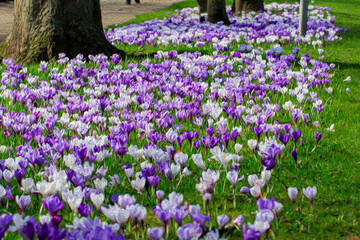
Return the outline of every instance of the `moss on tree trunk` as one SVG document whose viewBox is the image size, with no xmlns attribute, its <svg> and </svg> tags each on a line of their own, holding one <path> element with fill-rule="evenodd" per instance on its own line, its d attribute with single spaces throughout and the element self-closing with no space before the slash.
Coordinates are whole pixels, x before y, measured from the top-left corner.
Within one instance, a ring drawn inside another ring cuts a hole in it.
<svg viewBox="0 0 360 240">
<path fill-rule="evenodd" d="M 229 21 L 225 6 L 225 0 L 207 0 L 207 7 L 208 17 L 207 21 L 211 23 L 216 23 L 222 21 L 223 21 L 225 25 L 229 25 L 230 23 L 230 21 Z"/>
<path fill-rule="evenodd" d="M 103 53 L 107 55 L 117 53 L 124 57 L 126 54 L 112 45 L 105 38 L 102 24 L 100 4 L 99 0 L 15 0 L 14 8 L 15 16 L 12 32 L 0 46 L 0 57 L 7 58 L 12 58 L 18 62 L 30 63 L 34 61 L 47 60 L 53 60 L 57 58 L 59 53 L 65 53 L 68 57 L 72 58 L 80 53 L 85 56 Z"/>
</svg>

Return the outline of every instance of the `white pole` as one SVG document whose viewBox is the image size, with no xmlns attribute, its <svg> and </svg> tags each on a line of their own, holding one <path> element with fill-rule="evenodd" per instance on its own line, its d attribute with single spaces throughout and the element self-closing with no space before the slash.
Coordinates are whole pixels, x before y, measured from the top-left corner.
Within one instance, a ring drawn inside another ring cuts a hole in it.
<svg viewBox="0 0 360 240">
<path fill-rule="evenodd" d="M 305 36 L 307 28 L 307 24 L 308 8 L 308 0 L 301 0 L 300 3 L 300 11 L 299 28 L 299 32 L 300 36 Z"/>
</svg>

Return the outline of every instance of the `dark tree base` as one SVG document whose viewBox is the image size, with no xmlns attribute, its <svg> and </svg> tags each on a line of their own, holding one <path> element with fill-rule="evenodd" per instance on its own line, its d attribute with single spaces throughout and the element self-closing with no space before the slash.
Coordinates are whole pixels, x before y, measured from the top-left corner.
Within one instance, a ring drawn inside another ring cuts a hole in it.
<svg viewBox="0 0 360 240">
<path fill-rule="evenodd" d="M 248 12 L 255 11 L 264 10 L 264 4 L 263 0 L 234 0 L 232 8 L 232 10 L 234 13 L 241 12 L 243 11 L 247 13 Z"/>
<path fill-rule="evenodd" d="M 221 21 L 224 22 L 225 25 L 230 25 L 230 21 L 229 21 L 225 6 L 225 0 L 208 0 L 207 3 L 207 7 L 208 17 L 207 21 L 211 23 L 216 23 Z"/>
<path fill-rule="evenodd" d="M 25 1 L 19 0 L 15 0 L 15 18 L 12 32 L 4 42 L 0 46 L 0 57 L 7 58 L 11 58 L 15 61 L 28 63 L 35 62 L 42 60 L 52 60 L 57 59 L 59 53 L 65 53 L 70 59 L 81 53 L 85 56 L 98 54 L 102 53 L 109 56 L 117 52 L 122 58 L 126 56 L 125 52 L 118 49 L 105 39 L 101 18 L 100 0 L 29 0 Z"/>
</svg>

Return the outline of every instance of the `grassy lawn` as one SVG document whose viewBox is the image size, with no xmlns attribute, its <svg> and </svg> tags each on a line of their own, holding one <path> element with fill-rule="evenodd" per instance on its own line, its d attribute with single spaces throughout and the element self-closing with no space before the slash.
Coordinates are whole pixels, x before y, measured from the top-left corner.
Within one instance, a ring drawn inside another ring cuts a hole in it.
<svg viewBox="0 0 360 240">
<path fill-rule="evenodd" d="M 316 185 L 319 190 L 315 200 L 315 208 L 313 213 L 305 202 L 293 209 L 290 204 L 286 205 L 279 223 L 273 228 L 277 239 L 356 239 L 360 237 L 359 211 L 360 201 L 360 76 L 360 0 L 345 1 L 341 0 L 317 0 L 311 5 L 326 6 L 331 7 L 331 13 L 335 18 L 335 25 L 348 30 L 341 40 L 324 46 L 325 54 L 324 62 L 336 64 L 336 76 L 332 85 L 334 92 L 326 103 L 327 109 L 322 115 L 322 121 L 328 125 L 335 124 L 335 132 L 326 132 L 325 136 L 314 153 L 303 151 L 306 155 L 302 156 L 303 167 L 297 170 L 291 165 L 277 168 L 275 174 L 289 186 Z M 174 13 L 177 9 L 196 6 L 195 1 L 185 1 L 174 4 L 170 7 L 159 12 L 141 15 L 132 20 L 120 25 L 135 24 L 154 18 L 162 19 L 170 13 Z M 274 185 L 274 196 L 280 196 L 281 200 L 289 198 L 280 183 Z M 311 46 L 301 48 L 301 53 L 309 52 L 313 56 L 318 52 Z M 342 82 L 347 76 L 351 76 L 352 82 Z M 239 236 L 236 235 L 229 238 L 238 240 Z M 346 94 L 346 88 L 350 88 L 349 94 Z M 274 1 L 264 1 L 269 4 Z M 296 3 L 290 0 L 289 3 Z M 284 1 L 275 1 L 280 3 Z"/>
</svg>

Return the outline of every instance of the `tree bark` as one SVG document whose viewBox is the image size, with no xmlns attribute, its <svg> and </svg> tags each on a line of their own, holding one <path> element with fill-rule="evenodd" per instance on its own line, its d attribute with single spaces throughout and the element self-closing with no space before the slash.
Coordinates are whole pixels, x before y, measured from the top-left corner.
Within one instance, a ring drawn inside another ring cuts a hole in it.
<svg viewBox="0 0 360 240">
<path fill-rule="evenodd" d="M 263 0 L 234 0 L 233 7 L 233 9 L 232 9 L 234 13 L 241 12 L 243 11 L 247 13 L 248 12 L 255 11 L 264 10 L 264 4 Z"/>
<path fill-rule="evenodd" d="M 205 17 L 204 14 L 207 14 L 207 0 L 197 0 L 198 8 L 199 9 L 200 21 L 201 22 L 205 21 Z"/>
<path fill-rule="evenodd" d="M 208 17 L 207 21 L 211 23 L 216 23 L 222 21 L 223 21 L 225 25 L 229 25 L 230 23 L 226 10 L 225 5 L 225 0 L 207 0 L 207 7 Z"/>
<path fill-rule="evenodd" d="M 109 56 L 116 52 L 123 57 L 126 55 L 123 51 L 119 50 L 106 40 L 102 24 L 100 4 L 99 0 L 15 0 L 14 7 L 15 17 L 12 32 L 0 46 L 0 57 L 7 58 L 11 58 L 17 62 L 30 63 L 34 61 L 46 60 L 47 61 L 56 59 L 59 53 L 65 53 L 70 59 L 81 53 L 86 57 L 90 54 L 96 54 L 103 53 Z"/>
</svg>

